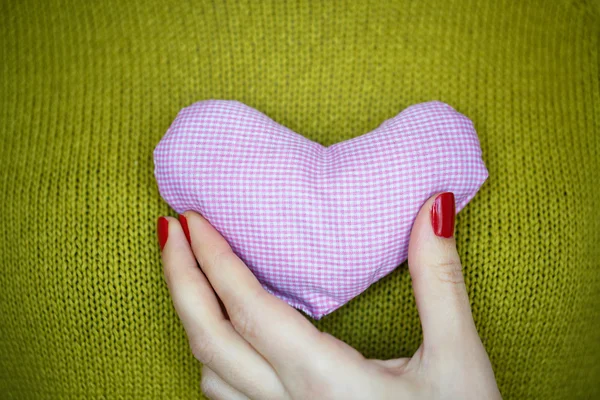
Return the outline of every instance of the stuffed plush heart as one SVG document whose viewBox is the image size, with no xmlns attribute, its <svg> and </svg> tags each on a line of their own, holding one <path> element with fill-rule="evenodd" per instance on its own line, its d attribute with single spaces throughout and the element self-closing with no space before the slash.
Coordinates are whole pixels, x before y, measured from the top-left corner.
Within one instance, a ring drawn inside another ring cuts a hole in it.
<svg viewBox="0 0 600 400">
<path fill-rule="evenodd" d="M 457 213 L 472 199 L 488 175 L 482 159 L 478 137 L 470 120 L 445 103 L 435 101 L 411 106 L 367 134 L 326 147 L 310 140 L 277 123 L 262 113 L 237 101 L 209 100 L 196 103 L 180 111 L 172 125 L 154 150 L 155 174 L 161 196 L 178 213 L 193 209 L 203 215 L 227 240 L 236 254 L 246 263 L 266 290 L 317 319 L 340 307 L 406 260 L 411 227 L 422 204 L 435 193 L 449 191 L 455 194 Z"/>
</svg>

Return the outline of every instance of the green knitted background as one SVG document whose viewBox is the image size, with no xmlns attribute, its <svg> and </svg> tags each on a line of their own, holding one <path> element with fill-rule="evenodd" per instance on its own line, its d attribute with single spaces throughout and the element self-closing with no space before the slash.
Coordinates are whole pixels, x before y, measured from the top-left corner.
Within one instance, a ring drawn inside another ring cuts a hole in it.
<svg viewBox="0 0 600 400">
<path fill-rule="evenodd" d="M 309 138 L 327 145 L 366 133 L 410 104 L 437 99 L 448 103 L 475 121 L 490 177 L 475 199 L 459 214 L 456 234 L 476 324 L 490 356 L 504 399 L 579 399 L 600 397 L 600 105 L 599 58 L 600 8 L 585 1 L 501 0 L 377 1 L 231 2 L 219 1 L 0 1 L 0 207 L 3 219 L 0 229 L 0 399 L 86 398 L 187 399 L 200 397 L 199 365 L 193 358 L 163 280 L 155 228 L 158 215 L 176 215 L 159 196 L 153 173 L 152 151 L 180 109 L 202 99 L 236 99 L 254 107 Z M 405 264 L 344 307 L 316 324 L 351 344 L 367 356 L 385 358 L 412 355 L 422 339 L 407 268 Z"/>
</svg>

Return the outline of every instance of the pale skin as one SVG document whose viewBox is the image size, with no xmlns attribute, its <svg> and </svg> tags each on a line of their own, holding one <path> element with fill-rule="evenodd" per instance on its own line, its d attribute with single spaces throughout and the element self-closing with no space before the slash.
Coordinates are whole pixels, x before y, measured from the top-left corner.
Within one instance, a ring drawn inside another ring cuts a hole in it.
<svg viewBox="0 0 600 400">
<path fill-rule="evenodd" d="M 429 214 L 435 195 L 422 206 L 411 231 L 408 261 L 417 306 L 423 332 L 423 342 L 412 357 L 387 360 L 367 359 L 352 347 L 332 336 L 317 329 L 299 312 L 283 301 L 265 291 L 252 273 L 215 228 L 199 214 L 191 211 L 185 211 L 192 245 L 188 244 L 182 226 L 176 218 L 168 217 L 168 239 L 162 251 L 165 278 L 176 310 L 183 324 L 194 356 L 203 364 L 201 386 L 206 396 L 214 400 L 263 399 L 478 399 L 501 399 L 490 361 L 477 332 L 473 319 L 454 238 L 437 237 L 433 231 Z"/>
</svg>

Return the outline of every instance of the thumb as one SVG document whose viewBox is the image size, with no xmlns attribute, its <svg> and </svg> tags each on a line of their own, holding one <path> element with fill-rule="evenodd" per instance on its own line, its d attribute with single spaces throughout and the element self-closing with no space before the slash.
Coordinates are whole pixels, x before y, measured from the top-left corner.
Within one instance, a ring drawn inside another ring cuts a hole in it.
<svg viewBox="0 0 600 400">
<path fill-rule="evenodd" d="M 473 320 L 462 272 L 462 267 L 457 251 L 454 236 L 455 202 L 453 193 L 447 192 L 432 197 L 424 204 L 416 218 L 411 232 L 408 255 L 408 262 L 417 306 L 422 325 L 424 351 L 435 349 L 436 353 L 444 349 L 454 349 L 462 343 L 468 343 L 475 337 L 479 340 Z"/>
</svg>

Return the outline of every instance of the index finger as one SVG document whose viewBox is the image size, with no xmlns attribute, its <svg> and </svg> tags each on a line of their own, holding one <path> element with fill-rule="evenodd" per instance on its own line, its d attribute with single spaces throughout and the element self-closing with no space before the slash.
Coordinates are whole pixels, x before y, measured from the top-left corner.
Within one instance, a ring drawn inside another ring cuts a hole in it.
<svg viewBox="0 0 600 400">
<path fill-rule="evenodd" d="M 194 254 L 207 278 L 224 305 L 236 331 L 270 362 L 276 370 L 283 373 L 296 370 L 303 365 L 309 365 L 308 361 L 312 358 L 321 333 L 302 315 L 282 300 L 264 290 L 260 283 L 246 265 L 233 251 L 224 237 L 200 214 L 190 211 L 184 213 L 187 220 Z"/>
</svg>

